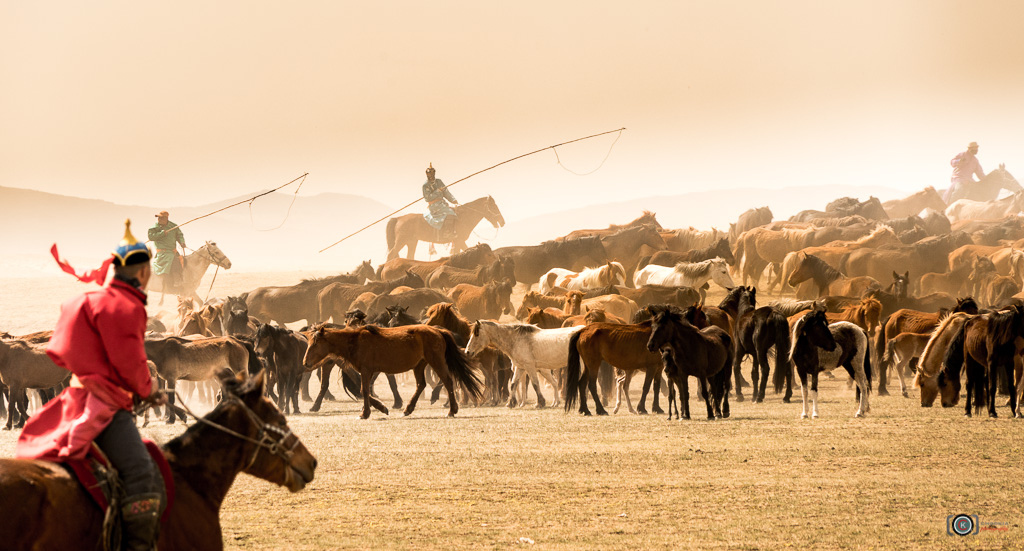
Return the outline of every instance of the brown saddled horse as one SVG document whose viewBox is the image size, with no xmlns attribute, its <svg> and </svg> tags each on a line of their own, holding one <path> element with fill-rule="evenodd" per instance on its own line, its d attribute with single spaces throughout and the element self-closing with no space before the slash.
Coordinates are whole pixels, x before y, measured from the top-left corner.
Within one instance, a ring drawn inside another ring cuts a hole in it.
<svg viewBox="0 0 1024 551">
<path fill-rule="evenodd" d="M 446 243 L 437 230 L 431 227 L 421 213 L 412 213 L 390 219 L 386 227 L 386 236 L 388 248 L 387 260 L 397 258 L 403 248 L 407 248 L 407 258 L 411 259 L 415 257 L 415 253 L 419 240 L 431 243 Z M 480 221 L 486 218 L 496 229 L 505 226 L 505 219 L 491 196 L 476 199 L 453 207 L 457 219 L 455 225 L 455 236 L 452 242 L 452 253 L 457 253 L 467 248 L 466 240 Z"/>
<path fill-rule="evenodd" d="M 394 374 L 413 370 L 417 387 L 404 412 L 406 416 L 412 413 L 420 396 L 426 385 L 425 369 L 428 364 L 439 377 L 449 397 L 449 418 L 459 412 L 452 381 L 458 382 L 470 396 L 478 400 L 481 395 L 480 382 L 471 369 L 471 361 L 458 346 L 451 332 L 434 326 L 414 325 L 391 328 L 368 326 L 340 329 L 320 328 L 309 333 L 309 346 L 303 359 L 307 371 L 313 369 L 326 359 L 340 358 L 349 362 L 361 375 L 364 404 L 361 419 L 369 418 L 371 405 L 386 415 L 389 411 L 380 401 L 370 395 L 374 373 Z"/>
<path fill-rule="evenodd" d="M 297 492 L 313 479 L 317 461 L 288 426 L 285 419 L 264 394 L 264 379 L 262 373 L 250 379 L 236 379 L 227 371 L 219 375 L 226 398 L 212 411 L 185 432 L 162 447 L 174 478 L 175 501 L 161 527 L 158 549 L 163 551 L 200 549 L 219 550 L 223 548 L 223 537 L 219 515 L 220 508 L 237 475 L 243 472 Z M 101 535 L 104 515 L 72 474 L 64 467 L 51 462 L 0 458 L 0 539 L 5 549 L 57 550 L 61 549 L 102 550 Z"/>
</svg>

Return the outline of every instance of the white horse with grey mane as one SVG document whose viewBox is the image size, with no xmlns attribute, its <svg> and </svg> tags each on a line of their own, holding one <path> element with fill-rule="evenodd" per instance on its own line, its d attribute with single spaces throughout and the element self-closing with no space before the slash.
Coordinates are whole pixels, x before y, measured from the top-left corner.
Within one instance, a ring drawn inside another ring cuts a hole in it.
<svg viewBox="0 0 1024 551">
<path fill-rule="evenodd" d="M 644 285 L 657 285 L 677 287 L 687 286 L 695 288 L 699 288 L 710 279 L 725 289 L 730 289 L 735 286 L 729 274 L 727 262 L 719 257 L 711 259 L 693 263 L 681 262 L 672 267 L 649 265 L 636 272 L 633 280 L 634 286 L 638 288 Z"/>
<path fill-rule="evenodd" d="M 537 396 L 537 408 L 545 408 L 545 401 L 539 387 L 539 376 L 544 376 L 556 391 L 552 407 L 560 406 L 560 394 L 562 385 L 553 377 L 552 372 L 566 367 L 568 362 L 569 341 L 573 334 L 583 329 L 585 326 L 551 329 L 541 329 L 533 325 L 516 323 L 502 324 L 484 320 L 480 320 L 472 325 L 471 336 L 466 348 L 467 355 L 474 356 L 488 346 L 498 349 L 512 360 L 513 372 L 508 407 L 523 406 L 526 396 L 526 383 L 523 379 L 524 373 L 529 376 Z M 517 390 L 521 392 L 522 396 L 517 396 Z"/>
</svg>

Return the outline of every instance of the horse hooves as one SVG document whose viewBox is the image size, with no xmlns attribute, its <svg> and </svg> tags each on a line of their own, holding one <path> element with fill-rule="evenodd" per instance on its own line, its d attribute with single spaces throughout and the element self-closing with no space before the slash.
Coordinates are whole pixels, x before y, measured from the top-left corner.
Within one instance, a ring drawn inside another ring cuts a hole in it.
<svg viewBox="0 0 1024 551">
<path fill-rule="evenodd" d="M 784 403 L 791 403 L 791 397 L 784 397 L 783 400 Z"/>
<path fill-rule="evenodd" d="M 662 414 L 665 412 L 659 407 L 657 407 L 652 409 L 653 413 L 658 414 Z"/>
<path fill-rule="evenodd" d="M 600 410 L 596 413 L 600 416 L 608 416 L 609 414 L 607 410 Z"/>
<path fill-rule="evenodd" d="M 395 401 L 393 405 L 392 409 L 398 410 L 402 408 L 404 406 L 404 402 L 399 401 Z"/>
<path fill-rule="evenodd" d="M 538 403 L 535 405 L 535 409 L 544 409 L 546 408 L 546 404 L 544 403 Z"/>
<path fill-rule="evenodd" d="M 639 408 L 636 410 L 636 414 L 641 415 L 647 415 L 648 413 L 645 409 L 641 408 Z"/>
<path fill-rule="evenodd" d="M 745 400 L 744 396 L 741 394 L 737 393 L 734 399 L 738 402 L 744 402 Z"/>
<path fill-rule="evenodd" d="M 964 416 L 969 418 L 973 416 L 972 415 L 970 412 L 966 412 L 964 415 Z"/>
<path fill-rule="evenodd" d="M 908 392 L 907 391 L 903 391 L 902 393 L 902 397 L 907 398 L 909 398 L 910 397 Z"/>
<path fill-rule="evenodd" d="M 883 388 L 879 388 L 877 391 L 877 395 L 880 396 L 888 396 L 891 394 L 884 387 Z"/>
</svg>

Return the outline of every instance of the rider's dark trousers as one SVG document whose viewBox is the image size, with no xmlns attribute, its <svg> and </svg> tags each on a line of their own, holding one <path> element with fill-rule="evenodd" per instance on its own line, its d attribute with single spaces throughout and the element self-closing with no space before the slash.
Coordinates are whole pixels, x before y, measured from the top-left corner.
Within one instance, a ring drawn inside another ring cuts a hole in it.
<svg viewBox="0 0 1024 551">
<path fill-rule="evenodd" d="M 116 412 L 111 422 L 94 441 L 106 455 L 118 473 L 128 499 L 142 494 L 157 493 L 161 494 L 161 502 L 166 504 L 165 488 L 158 468 L 147 451 L 136 426 L 133 415 L 127 409 Z"/>
</svg>

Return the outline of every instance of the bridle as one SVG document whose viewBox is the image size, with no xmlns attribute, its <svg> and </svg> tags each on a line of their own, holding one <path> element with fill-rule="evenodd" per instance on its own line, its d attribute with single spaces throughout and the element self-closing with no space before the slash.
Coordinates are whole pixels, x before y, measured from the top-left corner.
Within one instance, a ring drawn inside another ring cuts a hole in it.
<svg viewBox="0 0 1024 551">
<path fill-rule="evenodd" d="M 175 391 L 175 395 L 180 403 L 183 410 L 197 421 L 245 441 L 257 445 L 252 456 L 243 471 L 249 469 L 255 462 L 260 450 L 266 450 L 273 455 L 277 456 L 287 463 L 290 463 L 294 450 L 299 445 L 299 439 L 290 428 L 284 429 L 266 422 L 261 418 L 238 397 L 233 395 L 229 394 L 222 400 L 221 405 L 228 403 L 235 403 L 240 406 L 255 426 L 259 427 L 259 432 L 256 438 L 242 434 L 234 430 L 194 414 L 187 405 Z M 289 437 L 294 439 L 291 445 L 286 445 Z"/>
</svg>

